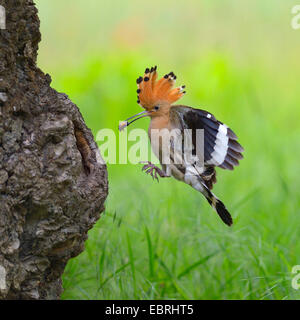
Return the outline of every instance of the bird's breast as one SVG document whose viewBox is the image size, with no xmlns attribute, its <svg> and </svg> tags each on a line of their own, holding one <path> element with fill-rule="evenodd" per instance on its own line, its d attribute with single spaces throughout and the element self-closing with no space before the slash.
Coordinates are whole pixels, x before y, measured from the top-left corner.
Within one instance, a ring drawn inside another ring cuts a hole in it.
<svg viewBox="0 0 300 320">
<path fill-rule="evenodd" d="M 148 133 L 151 143 L 152 151 L 162 164 L 169 164 L 175 161 L 175 157 L 177 160 L 177 148 L 179 147 L 180 157 L 182 152 L 181 145 L 182 147 L 181 138 L 181 133 L 179 129 L 175 130 L 170 122 L 156 121 L 151 121 L 149 128 Z"/>
<path fill-rule="evenodd" d="M 162 154 L 162 149 L 166 147 L 167 145 L 169 148 L 169 128 L 170 128 L 169 124 L 168 117 L 156 117 L 151 119 L 150 125 L 148 130 L 148 134 L 151 144 L 152 150 L 155 155 L 159 160 L 162 164 L 163 163 Z"/>
</svg>

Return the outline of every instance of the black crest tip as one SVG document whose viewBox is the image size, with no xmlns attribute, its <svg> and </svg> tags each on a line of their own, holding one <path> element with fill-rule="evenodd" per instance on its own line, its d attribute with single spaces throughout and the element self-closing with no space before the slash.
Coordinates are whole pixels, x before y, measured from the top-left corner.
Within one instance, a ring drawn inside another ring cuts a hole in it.
<svg viewBox="0 0 300 320">
<path fill-rule="evenodd" d="M 140 84 L 143 80 L 143 78 L 141 76 L 136 80 L 137 84 Z"/>
</svg>

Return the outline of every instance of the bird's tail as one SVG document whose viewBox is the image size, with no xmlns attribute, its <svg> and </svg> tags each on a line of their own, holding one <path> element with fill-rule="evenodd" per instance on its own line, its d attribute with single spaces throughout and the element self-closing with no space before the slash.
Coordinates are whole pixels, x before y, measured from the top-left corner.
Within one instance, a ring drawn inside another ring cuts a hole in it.
<svg viewBox="0 0 300 320">
<path fill-rule="evenodd" d="M 209 203 L 212 207 L 218 214 L 222 220 L 226 225 L 230 226 L 234 223 L 233 222 L 231 215 L 226 208 L 223 202 L 216 197 L 203 183 L 202 185 L 204 189 L 202 193 L 206 198 Z"/>
</svg>

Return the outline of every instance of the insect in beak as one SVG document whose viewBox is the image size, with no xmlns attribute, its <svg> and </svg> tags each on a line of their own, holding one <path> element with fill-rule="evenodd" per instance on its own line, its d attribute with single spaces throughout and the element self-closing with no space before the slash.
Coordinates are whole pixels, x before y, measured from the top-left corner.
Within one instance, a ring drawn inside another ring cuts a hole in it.
<svg viewBox="0 0 300 320">
<path fill-rule="evenodd" d="M 142 118 L 149 116 L 151 112 L 149 111 L 145 110 L 128 118 L 124 121 L 122 121 L 119 125 L 119 131 L 121 131 L 126 127 L 128 126 L 135 121 Z M 128 122 L 130 120 L 132 121 Z M 132 120 L 130 119 L 134 119 Z"/>
</svg>

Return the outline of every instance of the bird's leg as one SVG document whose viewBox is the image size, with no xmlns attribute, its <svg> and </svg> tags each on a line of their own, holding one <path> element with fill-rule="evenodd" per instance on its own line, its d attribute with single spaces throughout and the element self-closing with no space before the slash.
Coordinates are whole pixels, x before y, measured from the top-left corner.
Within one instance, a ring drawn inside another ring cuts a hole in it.
<svg viewBox="0 0 300 320">
<path fill-rule="evenodd" d="M 146 173 L 151 175 L 153 179 L 157 179 L 155 180 L 159 181 L 158 176 L 158 174 L 161 178 L 170 177 L 169 175 L 168 175 L 162 170 L 153 164 L 149 161 L 142 161 L 139 163 L 147 163 L 143 166 L 142 171 L 145 171 Z"/>
</svg>

